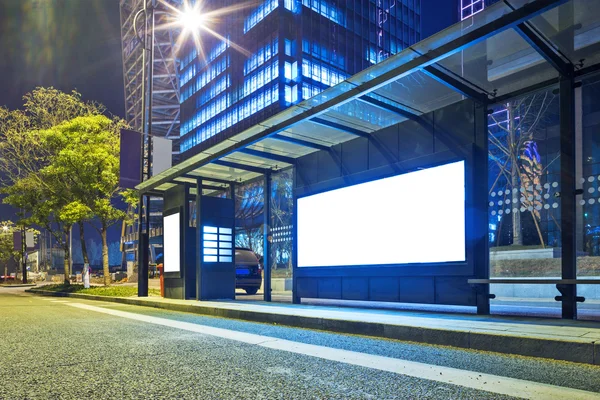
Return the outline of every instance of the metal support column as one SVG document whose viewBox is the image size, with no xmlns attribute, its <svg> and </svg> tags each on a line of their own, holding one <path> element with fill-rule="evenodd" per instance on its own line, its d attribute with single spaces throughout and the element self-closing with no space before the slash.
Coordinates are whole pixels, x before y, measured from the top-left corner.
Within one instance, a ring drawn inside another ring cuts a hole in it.
<svg viewBox="0 0 600 400">
<path fill-rule="evenodd" d="M 576 269 L 577 265 L 576 254 L 576 225 L 575 220 L 576 216 L 575 185 L 575 107 L 574 80 L 572 76 L 562 76 L 559 83 L 560 131 L 560 176 L 561 182 L 560 203 L 561 207 L 560 218 L 562 251 L 561 252 L 561 279 L 576 279 Z M 561 289 L 562 313 L 562 319 L 577 319 L 576 285 L 567 285 Z"/>
<path fill-rule="evenodd" d="M 475 149 L 473 157 L 472 190 L 473 208 L 475 212 L 473 216 L 475 247 L 474 274 L 478 279 L 489 279 L 490 274 L 489 261 L 488 211 L 488 122 L 487 103 L 475 103 L 474 110 L 476 120 Z M 490 295 L 489 284 L 477 286 L 476 297 L 477 313 L 485 315 L 490 314 Z"/>
<path fill-rule="evenodd" d="M 27 249 L 26 240 L 26 231 L 24 225 L 23 225 L 21 230 L 22 252 L 22 259 L 21 257 L 22 265 L 22 281 L 23 285 L 28 283 L 27 278 L 27 274 L 26 253 Z M 70 269 L 69 274 L 73 273 L 72 272 L 72 265 L 70 265 L 71 271 Z M 71 258 L 71 254 L 70 252 L 70 256 Z"/>
<path fill-rule="evenodd" d="M 140 198 L 138 216 L 138 297 L 148 297 L 148 276 L 149 254 L 149 196 L 140 195 Z M 147 206 L 144 210 L 144 198 L 145 198 Z M 145 209 L 145 222 L 143 213 Z"/>
<path fill-rule="evenodd" d="M 197 186 L 196 195 L 196 262 L 196 300 L 199 301 L 201 300 L 201 274 L 203 251 L 203 241 L 201 223 L 200 224 L 201 216 L 202 186 L 202 180 L 200 177 L 196 182 Z"/>
<path fill-rule="evenodd" d="M 271 240 L 271 234 L 270 230 L 271 224 L 271 188 L 272 178 L 271 173 L 264 174 L 264 206 L 263 215 L 264 219 L 263 226 L 263 255 L 264 281 L 263 285 L 264 291 L 264 301 L 271 302 Z"/>
<path fill-rule="evenodd" d="M 300 171 L 298 169 L 295 165 L 292 175 L 293 185 L 292 183 L 293 192 L 292 197 L 293 195 L 293 214 L 292 239 L 292 304 L 301 304 L 301 299 L 298 295 L 298 281 L 297 277 L 298 265 L 298 257 L 297 234 L 297 201 L 296 190 L 297 178 L 296 174 Z"/>
</svg>

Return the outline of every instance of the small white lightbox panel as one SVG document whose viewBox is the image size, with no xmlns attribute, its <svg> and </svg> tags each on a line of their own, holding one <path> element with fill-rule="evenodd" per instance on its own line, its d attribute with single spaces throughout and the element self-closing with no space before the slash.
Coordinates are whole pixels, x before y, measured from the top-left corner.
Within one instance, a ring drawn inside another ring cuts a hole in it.
<svg viewBox="0 0 600 400">
<path fill-rule="evenodd" d="M 180 272 L 181 245 L 180 247 L 180 213 L 169 215 L 163 218 L 164 261 L 164 272 Z"/>
</svg>

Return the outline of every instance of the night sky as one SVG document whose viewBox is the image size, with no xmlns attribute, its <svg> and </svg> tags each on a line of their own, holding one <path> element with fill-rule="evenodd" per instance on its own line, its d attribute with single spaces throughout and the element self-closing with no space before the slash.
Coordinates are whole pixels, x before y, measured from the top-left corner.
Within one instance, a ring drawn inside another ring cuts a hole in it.
<svg viewBox="0 0 600 400">
<path fill-rule="evenodd" d="M 0 0 L 0 104 L 13 109 L 22 106 L 22 96 L 37 86 L 52 86 L 67 92 L 75 89 L 81 93 L 84 99 L 97 101 L 105 105 L 110 113 L 124 117 L 124 98 L 121 54 L 119 0 Z M 456 22 L 458 0 L 422 0 L 422 30 L 424 38 Z M 13 219 L 12 210 L 0 204 L 0 220 Z"/>
</svg>

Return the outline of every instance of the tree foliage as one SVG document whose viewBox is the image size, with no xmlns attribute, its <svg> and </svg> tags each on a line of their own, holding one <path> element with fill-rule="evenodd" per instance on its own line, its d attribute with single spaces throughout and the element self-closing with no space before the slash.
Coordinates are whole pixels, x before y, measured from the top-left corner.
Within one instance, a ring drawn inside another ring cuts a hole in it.
<svg viewBox="0 0 600 400">
<path fill-rule="evenodd" d="M 4 202 L 19 208 L 23 223 L 39 225 L 47 229 L 64 250 L 65 282 L 69 280 L 69 247 L 67 238 L 72 225 L 85 221 L 97 220 L 101 226 L 91 223 L 100 233 L 103 239 L 103 259 L 105 278 L 109 280 L 108 267 L 108 245 L 106 235 L 108 227 L 125 218 L 125 213 L 113 205 L 119 194 L 119 130 L 126 124 L 118 119 L 111 119 L 103 115 L 104 108 L 96 103 L 83 101 L 77 92 L 64 93 L 52 88 L 38 88 L 25 96 L 23 110 L 10 111 L 4 108 L 0 109 L 0 123 L 5 122 L 0 130 L 1 139 L 7 139 L 0 144 L 0 171 L 5 177 L 3 192 L 6 196 Z"/>
</svg>

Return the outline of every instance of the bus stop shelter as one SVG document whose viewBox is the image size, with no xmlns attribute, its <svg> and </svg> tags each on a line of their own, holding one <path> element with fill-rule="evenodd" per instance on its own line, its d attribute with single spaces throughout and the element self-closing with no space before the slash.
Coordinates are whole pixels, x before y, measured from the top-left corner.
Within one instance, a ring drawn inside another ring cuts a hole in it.
<svg viewBox="0 0 600 400">
<path fill-rule="evenodd" d="M 196 205 L 199 216 L 202 193 L 218 190 L 231 190 L 235 185 L 265 176 L 265 193 L 269 193 L 272 173 L 291 167 L 296 168 L 296 180 L 302 180 L 300 173 L 307 170 L 305 159 L 325 158 L 345 172 L 337 148 L 351 142 L 370 143 L 385 155 L 385 144 L 380 142 L 377 133 L 386 128 L 409 121 L 422 125 L 432 123 L 427 116 L 440 110 L 460 110 L 455 105 L 468 104 L 473 130 L 469 143 L 456 143 L 456 148 L 467 148 L 472 170 L 468 191 L 471 206 L 468 217 L 473 241 L 470 259 L 473 270 L 460 278 L 473 289 L 468 304 L 476 305 L 479 314 L 489 313 L 490 296 L 489 283 L 487 148 L 488 144 L 488 112 L 490 105 L 506 102 L 521 95 L 550 87 L 557 87 L 560 106 L 560 180 L 561 280 L 556 282 L 561 296 L 563 318 L 575 318 L 577 314 L 577 285 L 575 237 L 575 210 L 578 192 L 575 179 L 575 90 L 582 78 L 598 71 L 600 32 L 600 10 L 586 0 L 504 0 L 478 14 L 410 47 L 326 90 L 240 133 L 220 136 L 223 140 L 213 145 L 201 147 L 201 152 L 136 186 L 142 197 L 161 196 L 177 187 L 191 188 L 197 197 Z M 139 296 L 148 296 L 148 227 L 140 223 L 139 268 Z M 264 261 L 264 300 L 270 301 L 270 253 L 268 249 L 270 202 L 265 200 Z M 298 279 L 309 273 L 294 268 L 294 301 L 300 301 Z M 395 158 L 388 163 L 398 172 L 412 163 Z M 440 133 L 439 141 L 452 151 L 456 137 L 451 135 L 446 142 Z M 201 256 L 187 260 L 201 268 Z M 462 114 L 457 112 L 452 116 L 460 125 Z M 199 222 L 194 229 L 199 238 L 201 226 Z M 451 305 L 454 297 L 449 297 L 444 302 Z"/>
</svg>

